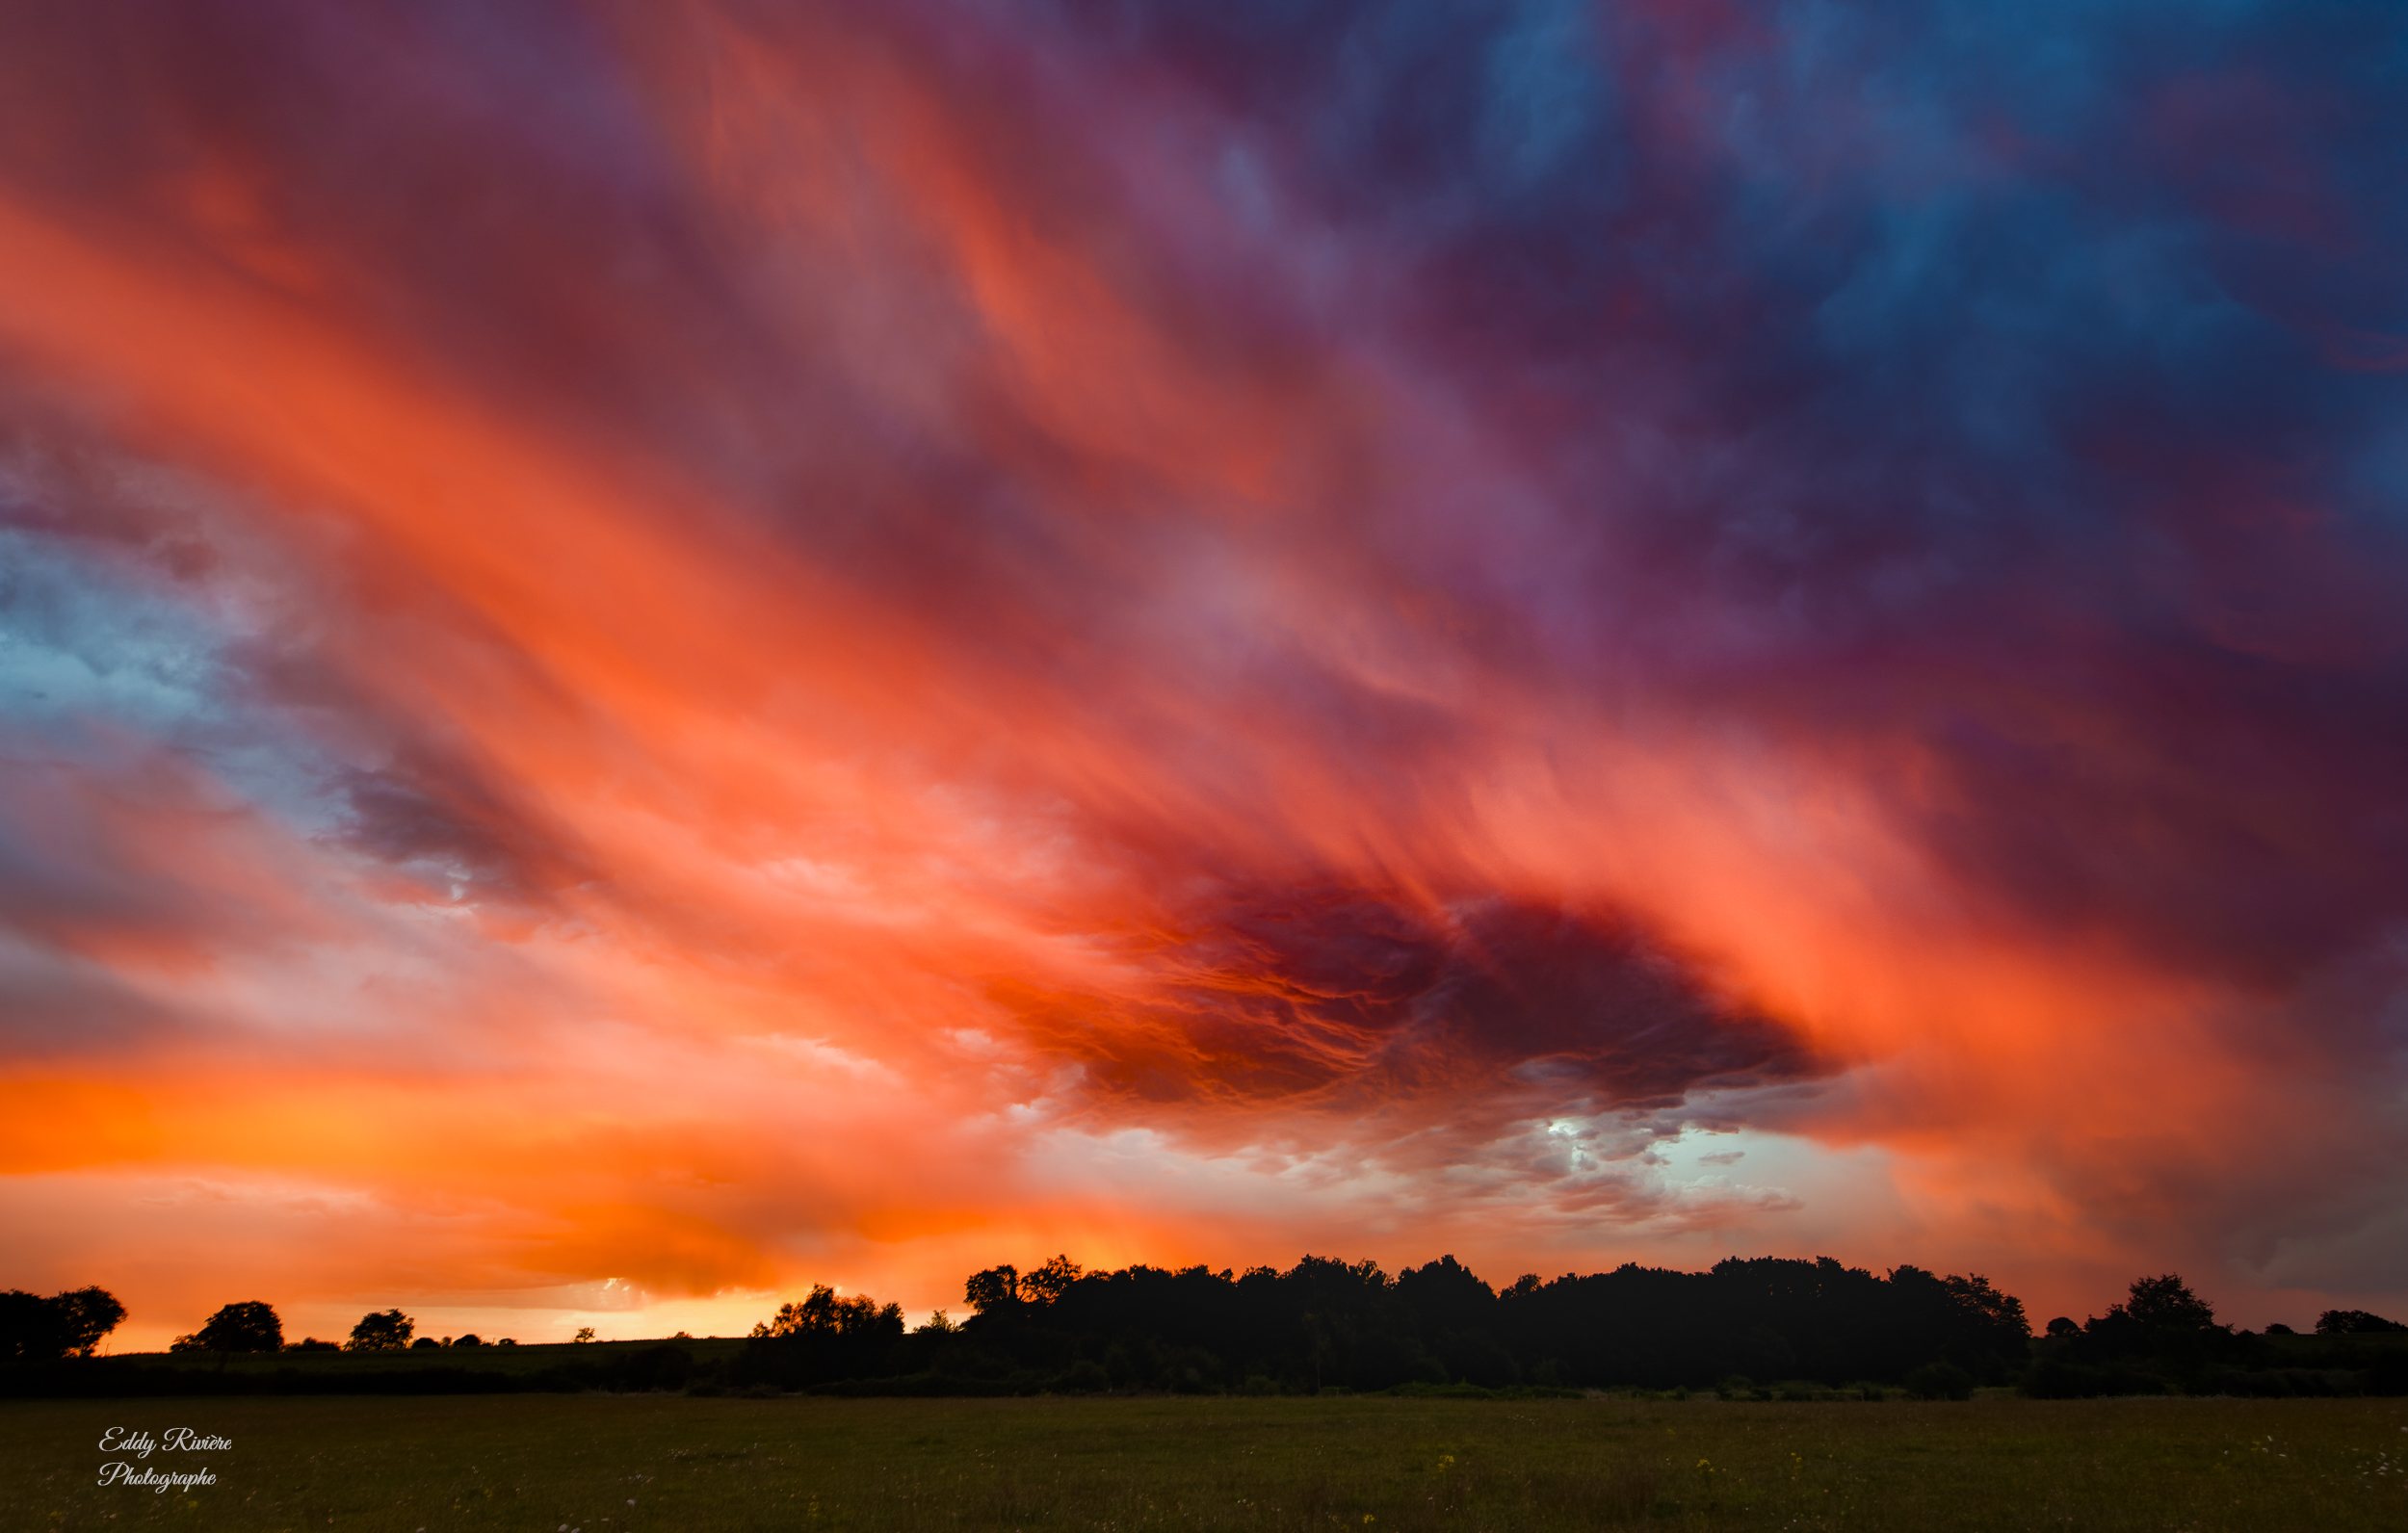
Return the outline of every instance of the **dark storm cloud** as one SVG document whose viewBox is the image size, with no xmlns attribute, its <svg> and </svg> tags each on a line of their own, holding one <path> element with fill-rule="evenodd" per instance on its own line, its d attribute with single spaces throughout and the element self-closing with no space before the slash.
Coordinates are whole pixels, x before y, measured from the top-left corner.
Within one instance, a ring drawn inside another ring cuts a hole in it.
<svg viewBox="0 0 2408 1533">
<path fill-rule="evenodd" d="M 1470 1103 L 1502 1092 L 1541 1112 L 1573 1104 L 1589 1111 L 1674 1107 L 1694 1092 L 1810 1078 L 1830 1069 L 1782 1026 L 1714 993 L 1696 972 L 1634 924 L 1612 917 L 1482 897 L 1436 907 L 1387 892 L 1304 883 L 1278 889 L 1224 889 L 1178 913 L 1178 938 L 1143 954 L 1155 992 L 1124 1000 L 1004 986 L 1000 995 L 1048 1045 L 1082 1062 L 1092 1083 L 1110 1097 L 1170 1103 L 1197 1100 L 1234 1108 L 1325 1108 L 1354 1114 L 1415 1099 Z"/>
<path fill-rule="evenodd" d="M 1281 172 L 1376 262 L 1401 270 L 1387 318 L 1497 430 L 1518 440 L 1557 507 L 1551 535 L 1420 573 L 1488 606 L 1512 603 L 1566 671 L 1617 674 L 1633 661 L 1699 700 L 1847 751 L 1916 757 L 1931 845 L 2020 920 L 2112 928 L 2179 961 L 2279 985 L 2363 945 L 2403 915 L 2408 612 L 2394 597 L 2408 561 L 2401 424 L 2408 398 L 2408 214 L 2394 193 L 2408 166 L 2408 24 L 2356 6 L 1901 8 L 1841 6 L 1095 7 L 1070 9 L 1112 56 L 1173 71 L 1271 130 Z"/>
</svg>

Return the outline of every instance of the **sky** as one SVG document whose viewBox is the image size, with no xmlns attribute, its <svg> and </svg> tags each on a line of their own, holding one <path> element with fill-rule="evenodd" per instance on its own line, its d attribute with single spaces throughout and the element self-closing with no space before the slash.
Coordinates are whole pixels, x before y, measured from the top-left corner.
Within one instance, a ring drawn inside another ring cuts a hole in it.
<svg viewBox="0 0 2408 1533">
<path fill-rule="evenodd" d="M 1488 1280 L 1772 1254 L 1987 1274 L 2045 1317 L 2101 1312 L 2136 1276 L 2174 1269 L 2238 1324 L 2408 1306 L 2408 13 L 2314 0 L 1828 1 L 878 0 L 102 4 L 0 10 L 0 1214 L 8 1286 L 109 1286 L 132 1312 L 116 1347 L 157 1346 L 229 1301 L 271 1301 L 297 1337 L 400 1305 L 431 1335 L 737 1334 L 811 1282 L 958 1313 L 966 1273 L 1066 1253 L 1088 1267 L 1460 1258 Z"/>
</svg>

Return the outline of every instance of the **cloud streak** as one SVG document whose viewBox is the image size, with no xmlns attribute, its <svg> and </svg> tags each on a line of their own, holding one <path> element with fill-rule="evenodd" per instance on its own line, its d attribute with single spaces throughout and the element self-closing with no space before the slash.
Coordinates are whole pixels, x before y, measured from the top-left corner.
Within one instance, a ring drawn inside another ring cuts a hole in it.
<svg viewBox="0 0 2408 1533">
<path fill-rule="evenodd" d="M 2262 1308 L 2390 1293 L 2401 1133 L 2402 519 L 2398 27 L 2360 10 L 2235 6 L 2207 20 L 2144 4 L 1894 17 L 1848 7 L 957 5 L 166 10 L 14 17 L 0 44 L 1 958 L 13 1204 L 42 1231 L 27 1287 L 111 1279 L 103 1208 L 170 1208 L 175 1254 L 128 1297 L 173 1335 L 271 1239 L 327 1314 L 391 1293 L 461 1308 L 726 1305 L 808 1274 L 945 1300 L 965 1260 L 1287 1260 L 1302 1238 L 1521 1269 L 1767 1247 L 1986 1269 L 2054 1310 L 2173 1260 Z"/>
</svg>

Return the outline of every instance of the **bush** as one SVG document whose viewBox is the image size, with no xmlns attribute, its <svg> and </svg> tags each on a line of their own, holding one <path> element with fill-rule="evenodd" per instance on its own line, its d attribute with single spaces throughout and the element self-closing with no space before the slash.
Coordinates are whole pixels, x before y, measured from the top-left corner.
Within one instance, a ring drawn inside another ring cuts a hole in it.
<svg viewBox="0 0 2408 1533">
<path fill-rule="evenodd" d="M 1976 1383 L 1971 1374 L 1953 1363 L 1940 1361 L 1924 1364 L 1909 1372 L 1903 1382 L 1910 1392 L 1919 1400 L 1969 1400 Z"/>
</svg>

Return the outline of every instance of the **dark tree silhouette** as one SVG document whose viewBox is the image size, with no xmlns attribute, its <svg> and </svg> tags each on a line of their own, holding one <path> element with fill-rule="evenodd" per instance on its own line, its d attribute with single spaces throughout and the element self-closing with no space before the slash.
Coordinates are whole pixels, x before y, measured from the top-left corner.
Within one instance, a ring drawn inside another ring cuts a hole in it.
<svg viewBox="0 0 2408 1533">
<path fill-rule="evenodd" d="M 2328 1310 L 2320 1314 L 2314 1328 L 2317 1335 L 2360 1335 L 2408 1332 L 2408 1326 L 2361 1310 Z"/>
<path fill-rule="evenodd" d="M 771 1320 L 757 1324 L 749 1335 L 756 1338 L 848 1336 L 859 1334 L 889 1318 L 901 1335 L 902 1313 L 899 1306 L 891 1304 L 881 1307 L 867 1294 L 840 1296 L 827 1285 L 815 1285 L 803 1302 L 784 1304 Z"/>
<path fill-rule="evenodd" d="M 69 1356 L 88 1358 L 95 1354 L 102 1339 L 125 1318 L 124 1307 L 112 1293 L 95 1286 L 61 1292 L 48 1301 L 61 1313 L 65 1350 Z"/>
<path fill-rule="evenodd" d="M 1051 1304 L 1065 1294 L 1082 1274 L 1082 1268 L 1065 1255 L 1057 1255 L 1038 1269 L 1018 1280 L 1018 1294 L 1024 1302 Z"/>
<path fill-rule="evenodd" d="M 2084 1323 L 2081 1351 L 2091 1360 L 2119 1357 L 2152 1357 L 2175 1366 L 2194 1366 L 2232 1338 L 2232 1328 L 2217 1324 L 2212 1305 L 2192 1292 L 2177 1273 L 2137 1279 L 2130 1286 L 2128 1300 Z"/>
<path fill-rule="evenodd" d="M 772 1319 L 756 1325 L 735 1369 L 740 1383 L 772 1383 L 791 1388 L 840 1379 L 869 1377 L 892 1370 L 894 1347 L 904 1337 L 904 1322 L 899 1304 L 880 1304 L 868 1294 L 837 1295 L 829 1286 L 816 1285 L 802 1302 L 783 1304 Z"/>
<path fill-rule="evenodd" d="M 2130 1286 L 2128 1303 L 2111 1308 L 2109 1314 L 2122 1314 L 2133 1323 L 2151 1331 L 2197 1332 L 2218 1328 L 2212 1306 L 2194 1294 L 2177 1274 L 2168 1273 L 2159 1277 L 2137 1279 Z"/>
<path fill-rule="evenodd" d="M 976 1273 L 965 1282 L 965 1300 L 977 1313 L 982 1314 L 1020 1303 L 1017 1268 L 1007 1264 Z"/>
<path fill-rule="evenodd" d="M 2165 1392 L 2172 1387 L 2202 1388 L 2217 1370 L 2229 1371 L 2253 1343 L 2215 1320 L 2212 1306 L 2192 1291 L 2177 1273 L 2135 1279 L 2125 1301 L 2069 1333 L 2053 1321 L 2047 1341 L 2030 1374 L 2022 1381 L 2028 1392 L 2047 1397 Z"/>
<path fill-rule="evenodd" d="M 196 1333 L 175 1338 L 170 1349 L 175 1352 L 204 1351 L 222 1353 L 249 1353 L 281 1351 L 284 1344 L 280 1320 L 272 1306 L 260 1301 L 226 1304 L 210 1317 Z"/>
<path fill-rule="evenodd" d="M 414 1331 L 414 1320 L 397 1308 L 367 1314 L 351 1330 L 348 1349 L 357 1351 L 394 1351 L 409 1348 Z"/>
<path fill-rule="evenodd" d="M 89 1358 L 94 1354 L 102 1338 L 125 1317 L 124 1307 L 105 1289 L 90 1286 L 43 1298 L 15 1288 L 0 1294 L 0 1361 L 27 1363 L 52 1361 L 67 1357 Z"/>
<path fill-rule="evenodd" d="M 1525 1274 L 1501 1293 L 1451 1255 L 1390 1277 L 1377 1263 L 1306 1255 L 1290 1267 L 1086 1270 L 1062 1253 L 1029 1273 L 998 1264 L 966 1280 L 969 1320 L 907 1332 L 899 1307 L 820 1284 L 757 1325 L 737 1359 L 704 1366 L 702 1383 L 896 1394 L 1126 1390 L 1294 1392 L 1326 1390 L 1725 1386 L 1900 1383 L 1944 1398 L 2016 1376 L 2031 1352 L 2023 1305 L 1979 1275 L 1943 1275 L 1906 1264 L 1881 1275 L 1827 1259 L 1730 1259 L 1702 1273 L 1637 1267 L 1547 1280 Z M 2111 1333 L 2229 1336 L 2204 1305 L 2171 1275 L 2136 1283 L 2128 1301 L 2086 1328 L 2056 1324 L 2042 1360 L 2088 1367 L 2070 1348 L 2105 1341 Z M 698 1364 L 673 1346 L 653 1349 L 640 1366 L 621 1356 L 559 1365 L 572 1387 L 672 1388 Z M 277 1345 L 282 1332 L 268 1305 L 227 1305 L 183 1345 L 224 1353 Z M 415 1336 L 413 1319 L 395 1309 L 362 1316 L 348 1343 L 354 1351 L 445 1346 Z M 0 1318 L 39 1332 L 37 1346 L 59 1349 L 61 1309 L 24 1294 L 0 1297 Z M 484 1350 L 473 1337 L 447 1344 Z"/>
<path fill-rule="evenodd" d="M 46 1362 L 64 1357 L 67 1349 L 63 1316 L 50 1301 L 25 1290 L 12 1289 L 0 1294 L 0 1359 L 12 1363 Z"/>
</svg>

